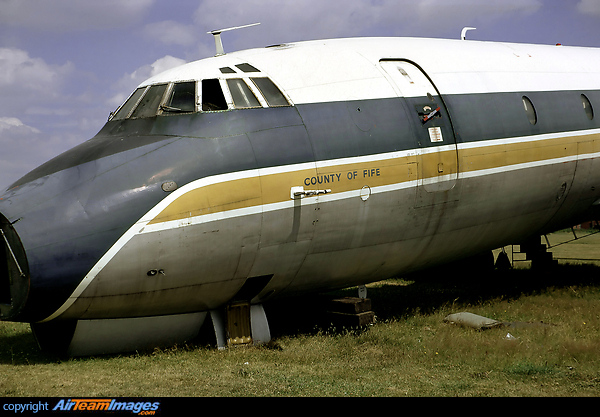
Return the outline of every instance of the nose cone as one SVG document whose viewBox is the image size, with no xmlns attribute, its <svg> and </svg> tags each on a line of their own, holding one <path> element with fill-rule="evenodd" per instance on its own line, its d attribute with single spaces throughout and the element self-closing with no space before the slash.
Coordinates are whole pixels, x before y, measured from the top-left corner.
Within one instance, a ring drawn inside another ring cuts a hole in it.
<svg viewBox="0 0 600 417">
<path fill-rule="evenodd" d="M 11 223 L 0 212 L 0 320 L 17 320 L 27 300 L 30 282 L 28 264 L 26 254 L 20 239 Z"/>
</svg>

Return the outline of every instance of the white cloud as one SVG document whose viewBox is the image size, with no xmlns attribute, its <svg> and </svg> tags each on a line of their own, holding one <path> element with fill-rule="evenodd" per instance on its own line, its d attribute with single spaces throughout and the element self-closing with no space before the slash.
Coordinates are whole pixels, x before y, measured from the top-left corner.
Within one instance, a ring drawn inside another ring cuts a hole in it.
<svg viewBox="0 0 600 417">
<path fill-rule="evenodd" d="M 67 80 L 79 75 L 72 64 L 66 64 L 62 66 L 49 65 L 42 59 L 30 57 L 28 53 L 19 49 L 0 48 L 0 150 L 0 188 L 6 187 L 32 169 L 62 152 L 90 138 L 88 132 L 96 133 L 109 114 L 98 114 L 99 106 L 90 103 L 86 94 L 79 96 L 66 95 L 64 86 Z M 155 75 L 186 62 L 181 59 L 167 55 L 124 76 L 112 87 L 119 92 L 111 100 L 111 110 L 120 105 L 137 85 Z M 24 118 L 36 120 L 36 127 L 29 126 Z"/>
<path fill-rule="evenodd" d="M 65 32 L 76 30 L 111 29 L 126 26 L 141 19 L 156 0 L 112 0 L 92 1 L 70 0 L 2 0 L 0 10 L 0 24 L 7 26 L 16 26 L 35 30 Z"/>
<path fill-rule="evenodd" d="M 151 69 L 149 76 L 147 78 L 154 76 L 174 67 L 182 65 L 186 63 L 185 60 L 167 55 L 167 56 L 159 59 L 150 65 Z"/>
<path fill-rule="evenodd" d="M 65 93 L 65 87 L 78 75 L 72 62 L 61 65 L 52 65 L 39 58 L 32 57 L 25 51 L 13 48 L 0 48 L 0 115 L 4 135 L 8 126 L 12 127 L 11 132 L 32 133 L 23 131 L 23 127 L 14 121 L 25 118 L 29 120 L 36 120 L 36 129 L 44 130 L 59 117 L 73 114 L 72 111 L 79 108 L 79 100 Z"/>
<path fill-rule="evenodd" d="M 0 133 L 6 130 L 11 130 L 15 134 L 28 134 L 32 133 L 36 134 L 41 133 L 38 129 L 25 125 L 21 120 L 15 117 L 0 117 Z"/>
<path fill-rule="evenodd" d="M 222 34 L 226 52 L 234 47 L 265 46 L 268 42 L 273 43 L 310 39 L 351 36 L 363 36 L 384 33 L 391 36 L 439 36 L 440 32 L 454 30 L 458 38 L 463 26 L 468 26 L 475 20 L 496 20 L 511 15 L 528 15 L 540 9 L 543 5 L 542 0 L 510 0 L 494 1 L 468 0 L 443 1 L 437 0 L 372 0 L 368 2 L 364 0 L 334 0 L 328 1 L 316 0 L 294 1 L 268 0 L 220 0 L 216 2 L 203 1 L 194 14 L 195 23 L 204 31 L 260 22 L 262 26 Z M 246 39 L 255 39 L 266 44 L 248 45 Z M 276 10 L 276 13 L 267 13 L 268 10 Z"/>
<path fill-rule="evenodd" d="M 0 160 L 0 193 L 8 186 L 33 169 L 61 153 L 82 142 L 86 138 L 82 138 L 80 133 L 74 132 L 71 126 L 63 132 L 49 134 L 26 124 L 17 117 L 0 117 Z"/>
<path fill-rule="evenodd" d="M 578 11 L 584 14 L 589 14 L 597 16 L 600 16 L 600 0 L 580 0 L 576 7 Z"/>
<path fill-rule="evenodd" d="M 117 91 L 117 93 L 109 99 L 108 104 L 113 109 L 121 105 L 125 100 L 139 84 L 148 79 L 167 70 L 186 63 L 186 61 L 182 59 L 167 55 L 157 60 L 151 64 L 142 66 L 131 73 L 125 75 L 113 85 L 112 89 Z"/>
<path fill-rule="evenodd" d="M 20 160 L 22 164 L 14 167 L 19 170 L 26 166 L 32 168 L 70 146 L 87 139 L 97 131 L 108 114 L 108 110 L 102 108 L 102 114 L 98 114 L 98 106 L 94 101 L 90 102 L 86 94 L 71 95 L 67 91 L 75 80 L 82 76 L 71 62 L 61 65 L 53 65 L 40 58 L 31 57 L 26 51 L 14 48 L 0 48 L 0 148 L 0 163 L 4 165 L 3 171 L 13 164 L 12 160 Z M 24 160 L 33 161 L 29 166 Z M 69 126 L 68 131 L 64 127 Z"/>
<path fill-rule="evenodd" d="M 0 192 L 13 182 L 47 158 L 47 154 L 38 145 L 42 137 L 41 132 L 37 129 L 23 123 L 20 119 L 13 117 L 0 117 L 0 144 L 2 151 L 0 154 Z M 23 158 L 26 151 L 27 153 L 27 158 Z"/>
<path fill-rule="evenodd" d="M 43 59 L 30 57 L 28 53 L 19 49 L 9 48 L 0 48 L 0 92 L 12 89 L 22 92 L 32 92 L 46 94 L 51 94 L 56 91 L 62 82 L 74 71 L 74 67 L 72 63 L 67 63 L 61 66 L 47 64 Z"/>
</svg>

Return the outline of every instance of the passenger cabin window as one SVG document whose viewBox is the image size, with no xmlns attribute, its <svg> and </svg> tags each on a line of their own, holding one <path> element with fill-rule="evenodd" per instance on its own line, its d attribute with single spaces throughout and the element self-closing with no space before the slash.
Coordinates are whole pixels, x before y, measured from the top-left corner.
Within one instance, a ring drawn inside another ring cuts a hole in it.
<svg viewBox="0 0 600 417">
<path fill-rule="evenodd" d="M 160 108 L 165 112 L 173 112 L 177 113 L 190 112 L 195 112 L 196 94 L 196 83 L 192 81 L 190 82 L 185 82 L 175 83 L 164 104 Z"/>
<path fill-rule="evenodd" d="M 207 79 L 202 81 L 202 111 L 212 111 L 227 110 L 228 106 L 223 93 L 220 83 L 218 79 Z"/>
<path fill-rule="evenodd" d="M 581 94 L 582 105 L 586 115 L 589 120 L 593 120 L 594 116 L 593 108 L 592 107 L 591 103 L 585 94 Z"/>
<path fill-rule="evenodd" d="M 281 92 L 270 79 L 265 77 L 266 78 L 251 78 L 252 81 L 264 96 L 269 106 L 273 107 L 284 106 L 288 106 L 289 104 L 287 100 Z"/>
<path fill-rule="evenodd" d="M 532 102 L 531 101 L 527 96 L 523 96 L 522 99 L 523 105 L 528 118 L 530 124 L 535 125 L 537 122 L 537 115 L 534 107 Z"/>
<path fill-rule="evenodd" d="M 261 107 L 260 103 L 256 97 L 252 92 L 246 83 L 241 79 L 228 79 L 227 84 L 229 88 L 233 99 L 235 109 L 252 108 Z"/>
<path fill-rule="evenodd" d="M 130 97 L 121 107 L 112 118 L 112 120 L 119 120 L 126 119 L 129 115 L 138 102 L 145 91 L 146 87 L 135 89 L 134 93 Z"/>
<path fill-rule="evenodd" d="M 139 103 L 133 112 L 130 117 L 133 118 L 137 118 L 152 117 L 156 115 L 158 111 L 158 108 L 161 102 L 168 85 L 166 84 L 160 84 L 151 86 L 144 95 Z"/>
</svg>

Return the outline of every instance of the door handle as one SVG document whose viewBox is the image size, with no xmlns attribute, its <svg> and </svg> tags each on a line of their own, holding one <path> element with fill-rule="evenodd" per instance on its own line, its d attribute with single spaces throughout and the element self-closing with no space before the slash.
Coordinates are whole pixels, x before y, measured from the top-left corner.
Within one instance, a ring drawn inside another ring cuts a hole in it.
<svg viewBox="0 0 600 417">
<path fill-rule="evenodd" d="M 423 119 L 422 118 L 422 123 L 423 125 L 435 117 L 435 115 L 439 113 L 441 109 L 442 108 L 438 107 L 437 108 L 429 113 L 430 114 L 425 115 Z"/>
<path fill-rule="evenodd" d="M 290 198 L 292 199 L 296 199 L 313 196 L 321 194 L 326 194 L 331 193 L 331 189 L 319 190 L 304 190 L 304 186 L 294 186 L 296 187 L 291 187 L 290 194 Z"/>
</svg>

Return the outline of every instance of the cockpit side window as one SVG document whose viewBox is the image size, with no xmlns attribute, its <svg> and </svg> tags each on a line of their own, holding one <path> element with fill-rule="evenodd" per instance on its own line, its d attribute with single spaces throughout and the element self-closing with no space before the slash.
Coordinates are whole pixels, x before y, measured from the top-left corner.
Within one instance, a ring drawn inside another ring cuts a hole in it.
<svg viewBox="0 0 600 417">
<path fill-rule="evenodd" d="M 259 78 L 251 78 L 252 81 L 261 92 L 265 98 L 267 102 L 270 107 L 287 106 L 289 105 L 288 101 L 278 88 L 270 79 L 265 77 Z"/>
<path fill-rule="evenodd" d="M 171 113 L 195 112 L 196 96 L 196 83 L 193 81 L 190 82 L 183 82 L 175 83 L 167 97 L 165 104 L 161 108 L 164 112 Z"/>
<path fill-rule="evenodd" d="M 114 115 L 111 120 L 117 120 L 126 119 L 129 115 L 140 99 L 142 95 L 145 91 L 147 87 L 142 87 L 135 90 L 133 94 L 129 98 Z"/>
<path fill-rule="evenodd" d="M 151 86 L 143 97 L 134 111 L 131 116 L 133 118 L 154 117 L 157 114 L 159 106 L 162 100 L 164 94 L 167 88 L 168 84 L 160 84 Z"/>
<path fill-rule="evenodd" d="M 232 68 L 228 67 L 222 67 L 221 69 L 220 67 L 220 72 L 224 74 L 235 74 L 236 72 Z"/>
<path fill-rule="evenodd" d="M 239 64 L 235 66 L 242 71 L 247 73 L 254 72 L 260 72 L 260 71 L 251 65 L 247 63 L 242 63 L 244 64 Z"/>
<path fill-rule="evenodd" d="M 218 79 L 206 79 L 202 81 L 202 111 L 210 111 L 227 110 L 228 108 L 227 103 L 222 90 Z"/>
<path fill-rule="evenodd" d="M 241 79 L 228 79 L 227 82 L 234 103 L 234 107 L 238 109 L 243 108 L 251 108 L 262 107 L 260 103 L 256 97 L 252 92 L 246 83 Z"/>
</svg>

